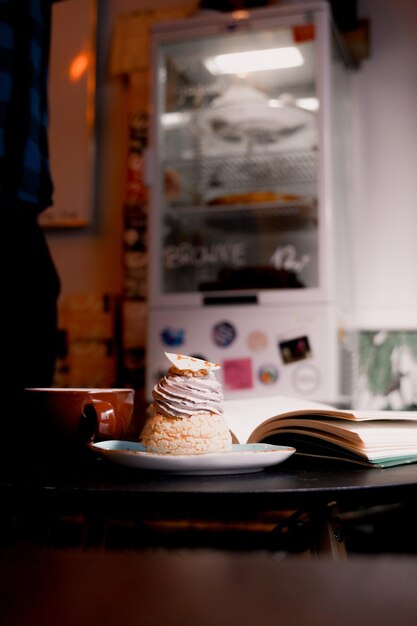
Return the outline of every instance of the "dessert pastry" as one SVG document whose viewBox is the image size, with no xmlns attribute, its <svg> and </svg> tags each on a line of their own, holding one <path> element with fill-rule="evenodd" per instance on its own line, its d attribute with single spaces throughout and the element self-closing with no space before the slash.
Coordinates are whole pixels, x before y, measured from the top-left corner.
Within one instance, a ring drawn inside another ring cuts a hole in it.
<svg viewBox="0 0 417 626">
<path fill-rule="evenodd" d="M 234 193 L 226 195 L 218 196 L 209 201 L 208 205 L 239 204 L 255 204 L 261 202 L 275 202 L 277 199 L 277 195 L 271 191 L 253 191 L 251 192 Z"/>
<path fill-rule="evenodd" d="M 223 392 L 221 384 L 215 377 L 214 370 L 219 369 L 220 365 L 183 355 L 164 353 L 173 364 L 166 375 L 156 384 L 152 393 L 154 401 L 151 407 L 151 414 L 147 419 L 140 436 L 141 441 L 149 451 L 161 454 L 198 454 L 231 450 L 232 442 L 231 435 L 223 414 Z"/>
<path fill-rule="evenodd" d="M 271 191 L 251 191 L 249 192 L 236 193 L 218 196 L 208 201 L 208 204 L 212 206 L 218 205 L 241 204 L 274 203 L 280 202 L 283 203 L 303 202 L 303 197 L 298 195 L 286 193 L 281 194 Z"/>
</svg>

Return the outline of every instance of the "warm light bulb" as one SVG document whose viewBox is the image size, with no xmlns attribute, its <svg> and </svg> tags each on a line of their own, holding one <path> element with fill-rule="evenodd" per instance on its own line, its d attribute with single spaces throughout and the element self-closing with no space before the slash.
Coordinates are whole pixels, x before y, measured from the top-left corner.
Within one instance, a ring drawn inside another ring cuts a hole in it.
<svg viewBox="0 0 417 626">
<path fill-rule="evenodd" d="M 78 81 L 86 71 L 88 66 L 88 57 L 87 53 L 83 52 L 75 56 L 70 65 L 68 74 L 71 81 L 74 82 Z"/>
</svg>

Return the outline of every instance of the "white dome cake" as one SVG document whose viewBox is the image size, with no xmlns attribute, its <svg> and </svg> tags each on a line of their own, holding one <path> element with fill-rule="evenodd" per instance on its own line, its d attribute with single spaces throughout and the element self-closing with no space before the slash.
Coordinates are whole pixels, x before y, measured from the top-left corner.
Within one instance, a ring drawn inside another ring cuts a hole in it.
<svg viewBox="0 0 417 626">
<path fill-rule="evenodd" d="M 223 392 L 221 383 L 215 378 L 214 370 L 219 369 L 220 365 L 183 355 L 164 353 L 173 364 L 168 372 L 155 386 L 152 393 L 154 400 L 152 407 L 152 414 L 148 417 L 140 436 L 140 440 L 146 447 L 148 451 L 161 454 L 188 455 L 231 450 L 232 444 L 231 435 L 223 414 Z"/>
</svg>

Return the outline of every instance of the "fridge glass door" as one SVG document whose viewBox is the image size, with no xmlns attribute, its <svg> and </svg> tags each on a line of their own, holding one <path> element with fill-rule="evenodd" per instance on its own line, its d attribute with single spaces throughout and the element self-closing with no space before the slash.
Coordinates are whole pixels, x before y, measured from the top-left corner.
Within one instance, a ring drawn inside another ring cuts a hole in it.
<svg viewBox="0 0 417 626">
<path fill-rule="evenodd" d="M 318 165 L 318 115 L 319 103 L 316 90 L 316 46 L 314 24 L 221 34 L 162 42 L 158 47 L 156 108 L 157 124 L 157 204 L 161 255 L 160 286 L 161 294 L 318 288 L 319 277 L 317 169 Z"/>
</svg>

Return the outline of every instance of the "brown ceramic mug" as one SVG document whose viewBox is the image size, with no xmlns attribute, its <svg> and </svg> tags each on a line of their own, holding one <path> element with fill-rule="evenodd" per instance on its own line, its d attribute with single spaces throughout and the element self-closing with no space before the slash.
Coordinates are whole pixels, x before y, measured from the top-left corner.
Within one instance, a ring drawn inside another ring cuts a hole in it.
<svg viewBox="0 0 417 626">
<path fill-rule="evenodd" d="M 27 388 L 24 394 L 24 407 L 25 419 L 31 433 L 42 438 L 47 442 L 77 443 L 82 444 L 95 440 L 112 439 L 121 439 L 127 431 L 132 419 L 134 403 L 134 390 L 126 388 L 107 388 L 103 389 L 83 388 Z"/>
</svg>

